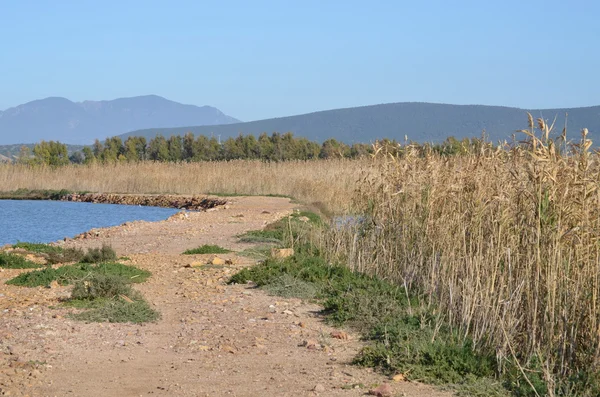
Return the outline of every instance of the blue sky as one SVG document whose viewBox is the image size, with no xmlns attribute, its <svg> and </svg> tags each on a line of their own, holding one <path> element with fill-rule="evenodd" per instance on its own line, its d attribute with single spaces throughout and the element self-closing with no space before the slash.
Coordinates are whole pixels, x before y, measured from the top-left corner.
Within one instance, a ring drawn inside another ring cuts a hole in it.
<svg viewBox="0 0 600 397">
<path fill-rule="evenodd" d="M 534 108 L 567 107 L 599 105 L 600 80 L 600 1 L 368 1 L 176 1 L 83 1 L 0 0 L 0 110 L 36 99 L 59 95 L 76 101 L 110 99 L 154 93 L 182 103 L 215 106 L 230 115 L 246 121 L 344 107 L 407 101 L 500 105 Z"/>
</svg>

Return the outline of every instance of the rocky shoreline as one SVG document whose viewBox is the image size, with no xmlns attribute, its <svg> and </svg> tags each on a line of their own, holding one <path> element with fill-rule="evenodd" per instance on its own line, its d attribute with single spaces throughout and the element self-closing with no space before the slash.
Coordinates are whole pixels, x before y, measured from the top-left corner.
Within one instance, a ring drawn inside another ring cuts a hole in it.
<svg viewBox="0 0 600 397">
<path fill-rule="evenodd" d="M 196 196 L 162 195 L 146 195 L 124 194 L 85 193 L 85 194 L 72 193 L 61 196 L 60 201 L 95 203 L 133 205 L 183 209 L 190 210 L 205 210 L 226 204 L 227 200 L 218 197 Z"/>
</svg>

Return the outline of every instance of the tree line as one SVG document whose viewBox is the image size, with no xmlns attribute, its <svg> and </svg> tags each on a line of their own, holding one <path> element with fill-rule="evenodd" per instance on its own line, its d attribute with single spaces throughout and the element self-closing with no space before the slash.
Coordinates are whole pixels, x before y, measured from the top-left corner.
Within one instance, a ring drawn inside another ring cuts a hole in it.
<svg viewBox="0 0 600 397">
<path fill-rule="evenodd" d="M 124 141 L 119 137 L 108 138 L 103 143 L 98 140 L 92 145 L 69 154 L 67 145 L 56 141 L 43 141 L 35 145 L 32 152 L 28 147 L 23 146 L 17 161 L 21 163 L 57 166 L 73 163 L 80 164 L 147 161 L 170 162 L 224 161 L 242 159 L 272 161 L 305 160 L 341 158 L 358 158 L 371 154 L 376 150 L 381 150 L 394 155 L 402 155 L 408 144 L 422 155 L 433 152 L 442 155 L 456 155 L 472 153 L 485 144 L 484 139 L 472 138 L 457 139 L 451 136 L 440 144 L 417 144 L 413 142 L 407 142 L 403 145 L 394 140 L 385 139 L 372 144 L 357 143 L 349 145 L 335 139 L 328 139 L 321 144 L 301 137 L 296 137 L 291 133 L 274 133 L 270 135 L 263 133 L 257 138 L 253 135 L 240 135 L 221 142 L 216 137 L 197 136 L 189 133 L 184 136 L 173 135 L 168 138 L 158 135 L 149 141 L 144 137 L 129 137 Z"/>
<path fill-rule="evenodd" d="M 189 133 L 184 136 L 173 135 L 168 138 L 158 135 L 149 141 L 144 137 L 129 137 L 124 141 L 119 137 L 108 138 L 103 142 L 96 140 L 93 145 L 84 147 L 81 151 L 77 151 L 68 155 L 67 145 L 54 141 L 43 141 L 35 145 L 31 154 L 28 147 L 22 147 L 18 162 L 57 166 L 71 163 L 86 164 L 97 162 L 103 163 L 149 161 L 170 162 L 221 161 L 225 160 L 252 159 L 270 161 L 305 160 L 339 158 L 356 158 L 373 152 L 372 145 L 357 143 L 348 145 L 335 139 L 329 139 L 321 144 L 301 137 L 296 137 L 291 133 L 274 133 L 270 135 L 263 133 L 257 138 L 253 135 L 240 135 L 235 138 L 229 138 L 221 143 L 216 137 L 197 136 Z"/>
</svg>

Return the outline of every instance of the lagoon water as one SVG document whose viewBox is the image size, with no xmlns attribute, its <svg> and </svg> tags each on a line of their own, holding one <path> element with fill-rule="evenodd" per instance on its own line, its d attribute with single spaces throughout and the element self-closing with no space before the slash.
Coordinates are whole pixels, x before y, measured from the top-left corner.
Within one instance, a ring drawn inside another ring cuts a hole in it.
<svg viewBox="0 0 600 397">
<path fill-rule="evenodd" d="M 176 213 L 178 209 L 124 205 L 49 201 L 11 200 L 0 200 L 0 246 L 7 244 L 13 244 L 19 241 L 28 242 L 39 242 L 46 243 L 73 236 L 93 228 L 113 226 L 119 225 L 125 222 L 137 220 L 156 221 L 163 220 Z"/>
</svg>

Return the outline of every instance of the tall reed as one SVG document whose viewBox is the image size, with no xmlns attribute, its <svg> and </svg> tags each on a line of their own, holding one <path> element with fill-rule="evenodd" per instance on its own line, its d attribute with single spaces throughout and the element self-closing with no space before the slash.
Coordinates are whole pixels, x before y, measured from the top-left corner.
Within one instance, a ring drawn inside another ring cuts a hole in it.
<svg viewBox="0 0 600 397">
<path fill-rule="evenodd" d="M 329 249 L 338 257 L 343 257 L 353 269 L 374 274 L 400 283 L 440 310 L 440 315 L 466 337 L 472 338 L 478 348 L 495 351 L 501 371 L 517 364 L 524 382 L 538 378 L 548 386 L 548 394 L 583 395 L 581 390 L 573 391 L 574 386 L 592 391 L 592 383 L 597 382 L 600 356 L 600 194 L 598 190 L 600 167 L 598 154 L 590 151 L 591 142 L 583 130 L 581 141 L 566 155 L 561 136 L 555 141 L 550 138 L 552 127 L 539 119 L 536 127 L 530 115 L 528 143 L 503 150 L 481 147 L 478 152 L 463 156 L 445 157 L 430 153 L 418 157 L 407 147 L 402 157 L 385 154 L 376 156 L 377 175 L 364 175 L 354 204 L 364 217 L 351 228 L 333 228 Z M 573 386 L 575 377 L 579 385 Z"/>
<path fill-rule="evenodd" d="M 343 209 L 349 205 L 356 186 L 357 176 L 366 168 L 370 166 L 365 160 L 333 160 L 273 162 L 247 161 L 241 160 L 224 162 L 172 163 L 160 163 L 148 162 L 81 165 L 71 165 L 57 168 L 6 164 L 0 165 L 0 191 L 12 191 L 20 188 L 29 189 L 65 189 L 75 191 L 85 191 L 115 193 L 172 193 L 183 194 L 222 193 L 255 195 L 276 194 L 290 196 L 307 203 L 320 202 L 330 209 Z"/>
</svg>

